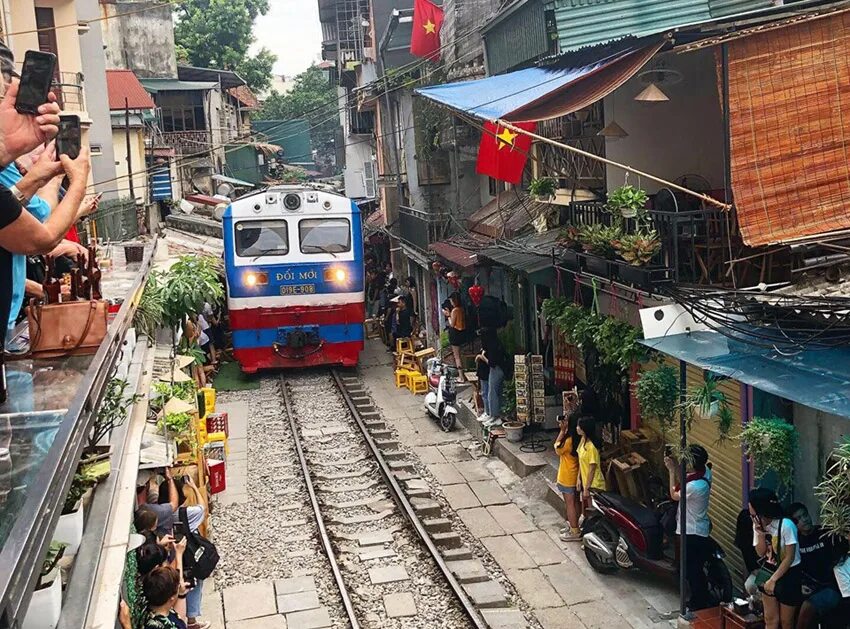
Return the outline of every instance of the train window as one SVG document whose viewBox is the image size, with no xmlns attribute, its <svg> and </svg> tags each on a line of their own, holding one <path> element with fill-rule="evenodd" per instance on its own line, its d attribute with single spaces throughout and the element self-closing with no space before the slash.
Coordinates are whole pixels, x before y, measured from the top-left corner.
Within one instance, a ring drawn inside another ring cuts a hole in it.
<svg viewBox="0 0 850 629">
<path fill-rule="evenodd" d="M 351 251 L 351 229 L 349 220 L 340 218 L 325 218 L 323 219 L 303 219 L 299 224 L 300 245 L 302 254 L 328 253 L 333 254 Z"/>
<path fill-rule="evenodd" d="M 235 227 L 236 252 L 238 256 L 243 257 L 278 256 L 287 254 L 289 250 L 288 225 L 286 220 L 257 220 L 237 222 Z"/>
</svg>

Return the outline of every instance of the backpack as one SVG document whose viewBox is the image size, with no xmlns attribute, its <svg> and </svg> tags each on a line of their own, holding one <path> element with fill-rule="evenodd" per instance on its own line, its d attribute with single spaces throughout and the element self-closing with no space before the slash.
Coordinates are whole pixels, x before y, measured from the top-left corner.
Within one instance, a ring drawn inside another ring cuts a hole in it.
<svg viewBox="0 0 850 629">
<path fill-rule="evenodd" d="M 179 510 L 179 517 L 186 531 L 187 547 L 184 556 L 184 569 L 191 578 L 198 579 L 205 579 L 210 576 L 216 567 L 220 557 L 215 545 L 196 531 L 191 531 L 188 522 L 188 517 L 186 508 L 182 506 Z"/>
</svg>

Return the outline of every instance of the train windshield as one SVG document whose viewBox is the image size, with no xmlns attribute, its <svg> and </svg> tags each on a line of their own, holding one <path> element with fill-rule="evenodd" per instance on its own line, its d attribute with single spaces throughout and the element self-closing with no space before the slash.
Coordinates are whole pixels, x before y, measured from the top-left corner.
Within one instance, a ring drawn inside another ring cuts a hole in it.
<svg viewBox="0 0 850 629">
<path fill-rule="evenodd" d="M 301 252 L 307 254 L 329 253 L 333 254 L 350 252 L 352 245 L 351 229 L 349 220 L 341 218 L 325 218 L 321 219 L 306 219 L 299 222 L 299 232 Z"/>
<path fill-rule="evenodd" d="M 235 224 L 235 232 L 236 252 L 239 257 L 246 257 L 279 256 L 288 254 L 289 248 L 288 225 L 286 220 L 256 220 L 239 222 Z"/>
</svg>

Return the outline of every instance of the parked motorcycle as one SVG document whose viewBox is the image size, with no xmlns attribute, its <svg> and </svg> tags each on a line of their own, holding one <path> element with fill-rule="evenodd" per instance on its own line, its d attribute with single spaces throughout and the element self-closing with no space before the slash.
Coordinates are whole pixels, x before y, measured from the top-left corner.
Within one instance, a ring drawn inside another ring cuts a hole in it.
<svg viewBox="0 0 850 629">
<path fill-rule="evenodd" d="M 426 370 L 430 389 L 425 398 L 425 407 L 429 415 L 438 421 L 441 429 L 445 432 L 451 431 L 455 426 L 457 414 L 457 395 L 455 385 L 456 369 L 443 363 L 440 358 L 430 358 L 426 363 Z"/>
<path fill-rule="evenodd" d="M 655 509 L 650 509 L 618 494 L 591 490 L 591 501 L 593 510 L 588 512 L 582 524 L 583 547 L 587 559 L 593 569 L 600 573 L 612 573 L 620 569 L 639 568 L 667 578 L 678 579 L 679 569 L 672 538 L 665 543 L 663 522 L 672 517 L 675 522 L 676 502 L 669 500 L 659 503 Z M 724 561 L 725 553 L 713 538 L 708 537 L 713 549 L 703 567 L 707 579 L 709 594 L 716 604 L 731 601 L 733 596 L 732 578 Z"/>
</svg>

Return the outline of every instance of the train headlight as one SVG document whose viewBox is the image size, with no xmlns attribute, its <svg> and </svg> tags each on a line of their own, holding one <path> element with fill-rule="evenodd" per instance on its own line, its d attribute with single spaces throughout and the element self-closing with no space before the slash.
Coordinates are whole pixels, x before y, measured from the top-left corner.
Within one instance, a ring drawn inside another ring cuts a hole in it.
<svg viewBox="0 0 850 629">
<path fill-rule="evenodd" d="M 348 274 L 346 270 L 342 268 L 329 268 L 324 271 L 324 275 L 325 281 L 334 283 L 341 284 L 345 283 L 348 279 Z"/>
<path fill-rule="evenodd" d="M 243 284 L 248 287 L 263 286 L 268 284 L 268 274 L 260 272 L 247 272 L 243 277 Z"/>
</svg>

